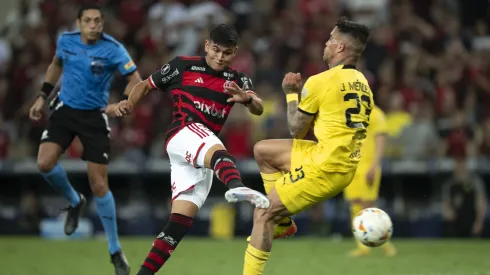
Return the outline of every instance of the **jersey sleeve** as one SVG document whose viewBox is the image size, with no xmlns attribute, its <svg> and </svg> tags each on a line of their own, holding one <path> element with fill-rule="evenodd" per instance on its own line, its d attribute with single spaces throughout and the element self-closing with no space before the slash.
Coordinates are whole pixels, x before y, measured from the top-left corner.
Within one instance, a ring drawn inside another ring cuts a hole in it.
<svg viewBox="0 0 490 275">
<path fill-rule="evenodd" d="M 245 91 L 253 91 L 254 89 L 252 81 L 246 74 L 240 72 L 239 75 L 238 86 L 242 88 Z"/>
<path fill-rule="evenodd" d="M 63 54 L 62 56 L 63 46 L 63 35 L 60 35 L 57 40 L 56 44 L 56 48 L 55 53 L 56 57 L 60 60 L 63 60 Z"/>
<path fill-rule="evenodd" d="M 304 85 L 301 94 L 301 100 L 298 106 L 298 110 L 306 114 L 310 115 L 314 115 L 318 112 L 319 108 L 319 93 L 320 93 L 319 89 L 320 85 L 318 85 L 317 81 L 311 78 L 309 78 Z"/>
<path fill-rule="evenodd" d="M 117 68 L 120 74 L 124 76 L 133 73 L 137 68 L 134 62 L 127 51 L 124 46 L 120 45 L 117 49 L 116 51 L 115 62 L 117 64 Z"/>
<path fill-rule="evenodd" d="M 181 60 L 177 57 L 161 67 L 161 69 L 153 73 L 148 79 L 149 82 L 152 88 L 156 88 L 162 91 L 166 91 L 168 86 L 175 81 L 177 77 L 180 73 L 181 67 Z"/>
<path fill-rule="evenodd" d="M 373 109 L 371 121 L 370 125 L 372 125 L 373 129 L 374 135 L 382 135 L 387 134 L 387 127 L 386 118 L 384 114 L 381 110 L 376 107 Z"/>
</svg>

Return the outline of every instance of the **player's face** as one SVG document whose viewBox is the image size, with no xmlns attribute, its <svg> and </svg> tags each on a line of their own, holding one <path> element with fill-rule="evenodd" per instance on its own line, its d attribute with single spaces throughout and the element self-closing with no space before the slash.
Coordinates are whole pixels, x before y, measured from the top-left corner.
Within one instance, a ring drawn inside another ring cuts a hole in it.
<svg viewBox="0 0 490 275">
<path fill-rule="evenodd" d="M 85 10 L 83 13 L 81 18 L 77 20 L 77 25 L 82 35 L 86 40 L 91 41 L 97 40 L 100 36 L 103 29 L 103 20 L 101 12 L 98 10 Z"/>
<path fill-rule="evenodd" d="M 340 41 L 338 36 L 339 36 L 337 29 L 337 27 L 336 26 L 332 32 L 331 32 L 329 40 L 326 42 L 323 55 L 323 60 L 328 64 L 333 59 L 335 55 L 341 51 L 343 46 L 341 41 Z"/>
<path fill-rule="evenodd" d="M 224 70 L 225 67 L 230 65 L 237 52 L 237 46 L 228 47 L 222 46 L 213 42 L 213 41 L 206 40 L 205 47 L 206 55 L 206 59 L 210 67 L 215 70 L 218 71 Z"/>
</svg>

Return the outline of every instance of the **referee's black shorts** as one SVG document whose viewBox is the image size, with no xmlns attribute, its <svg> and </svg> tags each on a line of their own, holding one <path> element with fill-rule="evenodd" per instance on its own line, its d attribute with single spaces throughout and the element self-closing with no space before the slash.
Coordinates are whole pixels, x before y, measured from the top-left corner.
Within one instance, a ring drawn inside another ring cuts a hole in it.
<svg viewBox="0 0 490 275">
<path fill-rule="evenodd" d="M 46 142 L 52 142 L 61 146 L 64 152 L 69 146 L 77 135 L 83 146 L 83 152 L 82 159 L 88 161 L 100 164 L 108 164 L 110 153 L 110 129 L 107 115 L 103 111 L 98 109 L 90 110 L 82 110 L 74 109 L 63 104 L 61 107 L 57 106 L 50 117 L 46 128 L 41 137 L 41 143 Z"/>
</svg>

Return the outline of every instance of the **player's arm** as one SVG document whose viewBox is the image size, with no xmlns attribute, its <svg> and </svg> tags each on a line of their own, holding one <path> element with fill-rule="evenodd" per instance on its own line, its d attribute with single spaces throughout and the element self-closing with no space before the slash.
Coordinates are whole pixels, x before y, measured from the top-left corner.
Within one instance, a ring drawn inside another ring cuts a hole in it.
<svg viewBox="0 0 490 275">
<path fill-rule="evenodd" d="M 241 87 L 242 92 L 244 91 L 248 97 L 247 101 L 242 103 L 243 104 L 248 108 L 250 113 L 256 115 L 261 116 L 264 110 L 263 102 L 253 90 L 253 85 L 251 80 L 248 76 L 244 74 L 240 74 L 239 85 L 239 87 Z"/>
<path fill-rule="evenodd" d="M 137 84 L 142 81 L 141 77 L 138 71 L 137 72 L 137 67 L 127 51 L 121 44 L 115 52 L 116 56 L 115 57 L 118 70 L 120 74 L 124 76 L 128 82 L 124 91 L 123 95 L 127 98 L 135 86 Z"/>
<path fill-rule="evenodd" d="M 58 81 L 62 73 L 62 57 L 61 53 L 62 49 L 62 45 L 61 41 L 62 37 L 61 35 L 57 42 L 56 53 L 47 69 L 46 73 L 45 80 L 41 88 L 41 92 L 39 93 L 35 102 L 32 106 L 29 112 L 29 117 L 33 120 L 37 121 L 41 119 L 45 103 L 47 99 L 55 87 L 55 85 Z"/>
<path fill-rule="evenodd" d="M 174 82 L 179 74 L 180 62 L 180 58 L 174 58 L 173 60 L 163 66 L 160 70 L 155 72 L 146 79 L 139 82 L 135 85 L 129 95 L 127 100 L 124 100 L 119 103 L 115 111 L 115 116 L 123 116 L 129 114 L 139 101 L 143 98 L 151 91 L 154 89 L 157 89 L 162 91 L 166 91 L 169 86 Z"/>
<path fill-rule="evenodd" d="M 290 133 L 293 138 L 300 138 L 309 128 L 318 110 L 318 104 L 316 101 L 316 97 L 312 95 L 307 95 L 308 93 L 307 87 L 309 83 L 309 80 L 305 85 L 303 94 L 305 94 L 301 106 L 298 101 L 298 94 L 301 88 L 301 74 L 287 73 L 283 80 L 282 87 L 283 91 L 286 95 L 287 103 L 287 120 Z M 304 101 L 308 101 L 305 104 Z"/>
</svg>

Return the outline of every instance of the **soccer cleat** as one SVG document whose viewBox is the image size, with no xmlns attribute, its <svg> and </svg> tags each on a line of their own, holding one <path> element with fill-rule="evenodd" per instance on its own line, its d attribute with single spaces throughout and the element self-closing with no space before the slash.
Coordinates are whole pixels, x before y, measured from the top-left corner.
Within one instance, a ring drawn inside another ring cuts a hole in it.
<svg viewBox="0 0 490 275">
<path fill-rule="evenodd" d="M 130 273 L 130 267 L 128 262 L 125 256 L 122 251 L 119 251 L 114 254 L 111 255 L 111 262 L 114 266 L 115 272 L 116 275 L 129 275 Z"/>
<path fill-rule="evenodd" d="M 278 239 L 285 238 L 293 237 L 296 233 L 297 231 L 297 227 L 294 221 L 291 218 L 291 223 L 287 224 L 279 224 L 275 226 L 274 237 L 274 239 Z"/>
<path fill-rule="evenodd" d="M 270 208 L 270 202 L 266 196 L 259 192 L 251 189 L 247 187 L 239 187 L 228 190 L 225 194 L 225 197 L 228 202 L 232 203 L 244 201 L 247 201 L 254 205 L 258 208 Z"/>
<path fill-rule="evenodd" d="M 86 199 L 83 194 L 79 193 L 80 199 L 80 201 L 78 205 L 74 207 L 70 206 L 61 210 L 69 212 L 68 213 L 65 222 L 64 228 L 65 234 L 69 236 L 73 234 L 77 228 L 79 223 L 80 214 L 82 210 L 86 203 Z"/>
<path fill-rule="evenodd" d="M 283 225 L 279 224 L 275 226 L 274 239 L 278 239 L 285 238 L 293 237 L 296 233 L 297 231 L 297 227 L 294 221 L 291 218 L 291 223 L 287 225 Z M 247 242 L 250 242 L 251 237 L 249 236 L 248 235 Z"/>
</svg>

